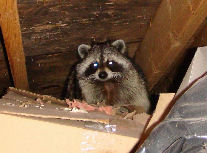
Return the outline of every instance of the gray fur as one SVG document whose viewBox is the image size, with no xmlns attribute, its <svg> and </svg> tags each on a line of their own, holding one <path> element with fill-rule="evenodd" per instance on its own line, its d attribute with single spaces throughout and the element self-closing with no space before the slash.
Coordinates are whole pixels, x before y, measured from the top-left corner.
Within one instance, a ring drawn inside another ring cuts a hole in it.
<svg viewBox="0 0 207 153">
<path fill-rule="evenodd" d="M 109 88 L 108 95 L 112 96 L 113 105 L 128 104 L 132 104 L 138 106 L 143 106 L 148 113 L 150 106 L 150 102 L 148 98 L 148 94 L 145 85 L 145 83 L 129 59 L 123 54 L 126 52 L 126 48 L 125 44 L 123 40 L 117 40 L 111 44 L 97 45 L 92 46 L 90 49 L 88 47 L 88 55 L 83 57 L 80 53 L 79 54 L 83 60 L 78 64 L 77 63 L 76 69 L 77 75 L 76 75 L 82 95 L 82 98 L 88 103 L 106 102 L 108 99 L 105 90 Z M 108 67 L 104 66 L 100 67 L 95 73 L 87 77 L 85 76 L 85 72 L 91 63 L 96 62 L 100 62 L 102 55 L 103 61 L 101 62 L 105 63 L 108 61 L 114 61 L 123 67 L 123 70 L 120 72 L 112 72 Z M 99 79 L 98 75 L 100 71 L 106 71 L 108 75 L 106 79 Z M 79 52 L 80 46 L 78 50 Z"/>
<path fill-rule="evenodd" d="M 113 42 L 112 45 L 112 46 L 116 47 L 117 51 L 118 50 L 123 54 L 125 54 L 126 50 L 126 46 L 123 40 L 117 40 Z"/>
<path fill-rule="evenodd" d="M 78 49 L 79 56 L 82 58 L 85 58 L 87 56 L 88 52 L 91 47 L 91 46 L 83 44 L 79 46 Z"/>
</svg>

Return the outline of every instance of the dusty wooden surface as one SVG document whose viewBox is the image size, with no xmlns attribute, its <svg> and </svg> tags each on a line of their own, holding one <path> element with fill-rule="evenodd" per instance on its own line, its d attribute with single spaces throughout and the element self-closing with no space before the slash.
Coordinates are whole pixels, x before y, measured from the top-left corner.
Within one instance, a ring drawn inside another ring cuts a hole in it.
<svg viewBox="0 0 207 153">
<path fill-rule="evenodd" d="M 27 89 L 29 88 L 28 84 L 26 68 L 25 63 L 25 58 L 22 45 L 21 33 L 20 31 L 19 18 L 17 10 L 17 1 L 15 0 L 8 0 L 4 1 L 0 0 L 0 24 L 3 36 L 9 62 L 10 67 L 15 87 L 23 89 Z"/>
<path fill-rule="evenodd" d="M 23 37 L 23 43 L 26 56 L 28 56 L 58 52 L 72 51 L 76 50 L 78 45 L 82 43 L 89 43 L 93 40 L 102 41 L 108 38 L 117 38 L 124 39 L 129 44 L 138 43 L 142 40 L 158 5 L 160 0 L 148 1 L 140 0 L 136 2 L 131 0 L 125 2 L 113 1 L 96 1 L 92 0 L 82 1 L 58 1 L 54 0 L 46 1 L 46 3 L 40 2 L 37 3 L 37 0 L 28 0 L 26 1 L 19 1 L 18 6 L 20 17 L 21 28 Z"/>
<path fill-rule="evenodd" d="M 76 58 L 74 52 L 69 53 L 71 54 L 65 53 L 60 53 L 45 55 L 34 56 L 28 57 L 26 58 L 27 62 L 28 75 L 29 77 L 30 87 L 31 91 L 34 91 L 38 93 L 53 95 L 53 96 L 60 97 L 64 86 L 64 83 L 69 72 L 69 70 L 71 66 L 74 62 Z"/>
<path fill-rule="evenodd" d="M 187 47 L 192 43 L 192 38 L 204 21 L 207 15 L 207 0 L 187 1 L 188 0 L 183 1 L 177 0 L 171 1 L 163 0 L 157 12 L 151 27 L 149 29 L 143 41 L 139 50 L 136 55 L 136 59 L 137 63 L 139 63 L 148 79 L 150 90 L 171 71 L 175 66 L 177 62 L 181 59 L 185 52 Z"/>
<path fill-rule="evenodd" d="M 115 1 L 111 0 L 101 1 L 90 0 L 80 1 L 65 1 L 49 0 L 45 1 L 35 0 L 18 0 L 18 6 L 23 42 L 24 51 L 26 56 L 27 69 L 29 82 L 32 91 L 44 94 L 50 94 L 59 97 L 61 91 L 69 69 L 71 66 L 77 59 L 75 55 L 78 45 L 85 43 L 89 43 L 93 40 L 99 41 L 103 41 L 107 39 L 121 39 L 125 40 L 129 48 L 129 54 L 132 58 L 135 52 L 138 48 L 152 20 L 157 8 L 159 5 L 161 0 L 140 0 L 136 1 L 132 0 L 122 1 Z"/>
</svg>

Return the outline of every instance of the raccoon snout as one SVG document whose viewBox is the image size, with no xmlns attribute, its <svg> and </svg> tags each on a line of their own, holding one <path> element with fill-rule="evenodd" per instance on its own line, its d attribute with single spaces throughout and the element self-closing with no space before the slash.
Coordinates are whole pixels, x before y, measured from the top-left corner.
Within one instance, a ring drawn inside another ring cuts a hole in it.
<svg viewBox="0 0 207 153">
<path fill-rule="evenodd" d="M 104 79 L 107 78 L 108 74 L 104 71 L 101 71 L 101 73 L 100 71 L 98 75 L 100 79 Z"/>
</svg>

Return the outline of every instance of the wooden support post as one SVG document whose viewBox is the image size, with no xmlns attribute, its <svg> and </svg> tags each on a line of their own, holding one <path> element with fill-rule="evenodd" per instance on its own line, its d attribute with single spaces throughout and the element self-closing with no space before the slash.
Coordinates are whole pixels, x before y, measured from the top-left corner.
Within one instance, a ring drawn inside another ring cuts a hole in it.
<svg viewBox="0 0 207 153">
<path fill-rule="evenodd" d="M 207 0 L 163 0 L 158 10 L 151 26 L 147 32 L 139 50 L 136 54 L 136 62 L 140 65 L 144 72 L 146 76 L 149 83 L 149 88 L 152 89 L 166 74 L 170 72 L 176 62 L 178 62 L 184 53 L 186 48 L 191 42 L 192 37 L 196 32 L 199 27 L 203 22 L 207 16 Z"/>
<path fill-rule="evenodd" d="M 9 62 L 11 71 L 12 73 L 14 83 L 16 88 L 27 89 L 29 88 L 28 83 L 26 68 L 25 63 L 25 58 L 23 50 L 21 33 L 20 30 L 19 18 L 17 8 L 17 1 L 15 0 L 0 0 L 0 27 L 1 27 L 5 45 Z"/>
</svg>

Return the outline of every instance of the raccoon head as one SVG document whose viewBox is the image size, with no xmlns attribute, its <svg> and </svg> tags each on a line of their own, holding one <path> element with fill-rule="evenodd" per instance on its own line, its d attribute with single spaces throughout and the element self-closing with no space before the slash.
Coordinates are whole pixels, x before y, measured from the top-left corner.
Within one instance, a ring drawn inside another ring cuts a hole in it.
<svg viewBox="0 0 207 153">
<path fill-rule="evenodd" d="M 81 79 L 93 81 L 98 81 L 102 82 L 111 80 L 114 81 L 119 81 L 119 79 L 123 77 L 127 72 L 127 71 L 131 69 L 132 65 L 125 55 L 127 54 L 127 52 L 125 44 L 123 40 L 117 40 L 113 42 L 108 42 L 92 44 L 91 46 L 83 44 L 78 47 L 78 53 L 82 60 L 81 61 L 77 66 L 77 75 L 79 79 Z"/>
</svg>

